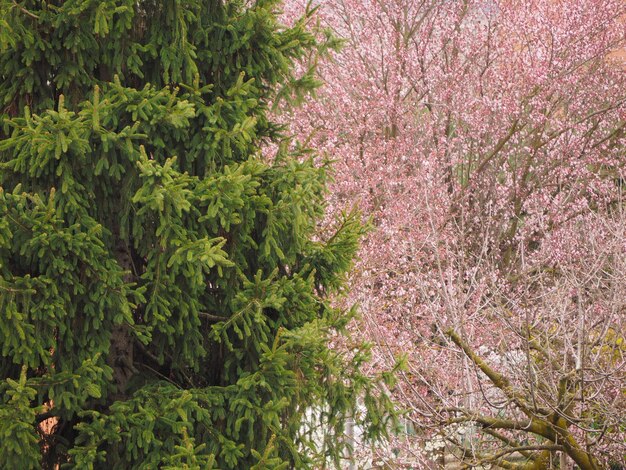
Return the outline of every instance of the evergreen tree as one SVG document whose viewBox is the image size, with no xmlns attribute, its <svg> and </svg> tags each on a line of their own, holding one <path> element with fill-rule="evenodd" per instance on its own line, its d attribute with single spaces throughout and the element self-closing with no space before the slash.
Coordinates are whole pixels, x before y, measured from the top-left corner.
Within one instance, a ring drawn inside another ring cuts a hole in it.
<svg viewBox="0 0 626 470">
<path fill-rule="evenodd" d="M 327 346 L 332 336 L 343 335 L 351 313 L 332 307 L 327 296 L 339 293 L 362 231 L 356 214 L 349 214 L 325 237 L 319 230 L 329 165 L 315 164 L 312 152 L 290 143 L 270 117 L 269 104 L 282 96 L 293 96 L 318 84 L 311 73 L 295 77 L 293 62 L 324 47 L 307 28 L 309 13 L 289 28 L 277 23 L 277 0 L 82 0 L 22 1 L 0 0 L 0 415 L 0 468 L 52 468 L 57 464 L 72 468 L 309 468 L 345 453 L 341 436 L 345 419 L 363 419 L 372 438 L 384 430 L 387 401 L 359 371 L 368 353 L 358 347 L 348 356 Z M 275 159 L 262 154 L 265 143 L 280 143 Z M 355 413 L 362 398 L 367 412 Z"/>
</svg>

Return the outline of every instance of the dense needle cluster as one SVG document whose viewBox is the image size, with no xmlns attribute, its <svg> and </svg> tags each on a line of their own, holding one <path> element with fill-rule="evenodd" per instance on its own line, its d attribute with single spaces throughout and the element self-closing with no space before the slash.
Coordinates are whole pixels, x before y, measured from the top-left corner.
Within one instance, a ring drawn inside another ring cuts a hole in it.
<svg viewBox="0 0 626 470">
<path fill-rule="evenodd" d="M 135 0 L 1 1 L 0 9 L 0 468 L 54 468 L 58 464 L 81 468 L 308 468 L 340 457 L 347 442 L 340 437 L 347 418 L 366 421 L 372 438 L 384 428 L 386 400 L 359 371 L 368 351 L 353 343 L 349 363 L 341 351 L 328 349 L 330 335 L 341 334 L 352 313 L 331 307 L 327 295 L 339 293 L 363 229 L 356 213 L 340 217 L 332 230 L 319 234 L 319 222 L 324 216 L 328 164 L 315 162 L 311 151 L 290 144 L 268 112 L 270 102 L 304 93 L 317 84 L 311 73 L 295 76 L 293 61 L 321 46 L 307 29 L 310 12 L 286 28 L 277 22 L 278 1 Z M 268 143 L 278 143 L 278 153 L 269 159 L 261 150 Z"/>
</svg>

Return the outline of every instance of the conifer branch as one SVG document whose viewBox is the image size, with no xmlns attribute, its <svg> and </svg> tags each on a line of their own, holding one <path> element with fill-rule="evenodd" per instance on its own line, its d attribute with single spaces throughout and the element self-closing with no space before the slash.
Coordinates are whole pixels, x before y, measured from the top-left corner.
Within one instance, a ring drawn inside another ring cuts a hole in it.
<svg viewBox="0 0 626 470">
<path fill-rule="evenodd" d="M 24 13 L 32 18 L 36 19 L 40 19 L 41 18 L 37 15 L 31 12 L 16 2 L 16 0 L 12 0 L 15 7 L 16 7 Z"/>
</svg>

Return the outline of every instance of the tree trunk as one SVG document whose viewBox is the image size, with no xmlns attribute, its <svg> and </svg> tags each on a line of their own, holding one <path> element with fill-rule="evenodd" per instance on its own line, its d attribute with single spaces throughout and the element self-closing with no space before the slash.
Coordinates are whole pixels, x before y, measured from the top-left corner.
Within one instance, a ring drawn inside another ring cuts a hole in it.
<svg viewBox="0 0 626 470">
<path fill-rule="evenodd" d="M 136 371 L 133 364 L 134 360 L 134 349 L 133 340 L 131 333 L 127 324 L 124 323 L 113 327 L 107 363 L 113 370 L 113 382 L 115 390 L 110 397 L 111 402 L 125 399 L 129 381 Z M 128 248 L 118 237 L 115 254 L 119 266 L 128 273 L 124 276 L 124 281 L 128 282 L 132 280 L 132 259 Z"/>
</svg>

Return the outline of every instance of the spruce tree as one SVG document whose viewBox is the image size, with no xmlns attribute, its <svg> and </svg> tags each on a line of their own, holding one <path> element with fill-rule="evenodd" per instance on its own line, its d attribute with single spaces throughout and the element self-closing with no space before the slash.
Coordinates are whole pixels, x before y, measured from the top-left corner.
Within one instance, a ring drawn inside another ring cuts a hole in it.
<svg viewBox="0 0 626 470">
<path fill-rule="evenodd" d="M 341 436 L 345 419 L 363 420 L 368 436 L 375 437 L 384 429 L 387 401 L 360 372 L 367 349 L 353 348 L 349 356 L 328 346 L 331 337 L 344 337 L 351 313 L 333 307 L 329 297 L 340 293 L 362 230 L 357 214 L 347 214 L 330 233 L 320 231 L 329 168 L 309 151 L 289 141 L 270 115 L 270 103 L 317 86 L 311 72 L 296 77 L 293 62 L 324 47 L 308 29 L 309 14 L 287 28 L 277 21 L 277 0 L 0 0 L 0 449 L 0 468 L 191 468 L 310 468 L 338 457 L 345 449 Z M 272 142 L 279 151 L 271 158 L 262 150 Z M 366 412 L 357 414 L 359 400 L 366 405 Z"/>
</svg>

